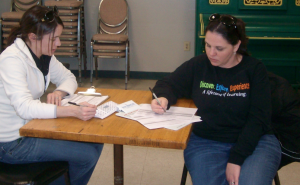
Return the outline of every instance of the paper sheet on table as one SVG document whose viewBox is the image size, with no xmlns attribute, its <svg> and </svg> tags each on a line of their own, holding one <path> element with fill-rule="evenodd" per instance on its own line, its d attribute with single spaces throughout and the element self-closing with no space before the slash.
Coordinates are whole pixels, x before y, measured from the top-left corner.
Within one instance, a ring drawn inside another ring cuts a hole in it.
<svg viewBox="0 0 300 185">
<path fill-rule="evenodd" d="M 157 114 L 152 114 L 153 112 L 150 113 L 151 116 L 147 115 L 144 110 L 143 113 L 138 116 L 136 115 L 139 110 L 129 113 L 124 113 L 120 112 L 115 115 L 129 119 L 136 120 L 149 129 L 164 128 L 170 129 L 173 130 L 178 130 L 194 122 L 198 122 L 203 120 L 198 116 L 194 116 L 194 112 L 195 113 L 197 109 L 184 108 L 180 107 L 172 107 L 169 109 L 176 113 L 180 112 L 184 112 L 186 114 L 190 114 L 191 118 L 186 119 L 187 116 L 182 116 L 184 117 L 176 116 L 181 118 L 183 119 L 177 119 L 172 116 L 168 115 L 164 116 L 165 114 L 161 115 Z M 152 112 L 150 105 L 148 104 L 142 104 L 140 105 L 141 109 L 151 110 Z M 189 110 L 181 111 L 185 109 L 191 109 Z"/>
<path fill-rule="evenodd" d="M 140 122 L 139 118 L 136 118 L 138 119 L 131 117 L 133 116 L 131 115 L 135 113 L 127 113 L 120 112 L 116 114 L 116 115 L 121 117 L 134 120 L 139 122 L 149 129 L 165 128 L 173 130 L 178 130 L 194 122 L 198 122 L 202 121 L 199 116 L 194 116 L 192 120 L 161 120 L 160 122 L 144 124 Z"/>
<path fill-rule="evenodd" d="M 179 120 L 173 119 L 175 120 L 166 120 L 158 122 L 149 122 L 145 124 L 143 123 L 139 120 L 136 120 L 139 122 L 149 129 L 164 128 L 175 130 L 177 130 L 194 122 L 198 122 L 201 121 L 200 117 L 196 116 L 194 116 L 194 118 L 190 120 Z"/>
<path fill-rule="evenodd" d="M 140 108 L 133 116 L 133 118 L 144 118 L 150 119 L 151 117 L 153 122 L 154 120 L 152 119 L 158 120 L 156 121 L 163 120 L 174 119 L 187 120 L 192 119 L 195 114 L 197 110 L 197 108 L 192 108 L 176 107 L 172 107 L 163 114 L 158 114 L 152 111 L 151 106 L 150 104 L 140 104 Z M 149 122 L 145 119 L 145 123 Z"/>
<path fill-rule="evenodd" d="M 75 94 L 74 95 L 67 97 L 61 101 L 61 105 L 63 106 L 67 106 L 71 105 L 67 102 L 71 102 L 76 103 L 78 104 L 83 102 L 87 102 L 89 103 L 97 106 L 110 97 L 108 96 L 87 96 Z"/>
<path fill-rule="evenodd" d="M 121 112 L 129 113 L 139 109 L 140 108 L 139 105 L 138 105 L 132 100 L 130 100 L 128 101 L 118 105 L 117 106 L 118 111 Z"/>
</svg>

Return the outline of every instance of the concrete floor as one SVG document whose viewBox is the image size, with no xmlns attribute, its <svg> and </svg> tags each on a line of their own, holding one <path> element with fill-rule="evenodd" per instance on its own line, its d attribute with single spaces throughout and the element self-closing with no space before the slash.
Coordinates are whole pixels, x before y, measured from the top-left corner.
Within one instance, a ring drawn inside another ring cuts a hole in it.
<svg viewBox="0 0 300 185">
<path fill-rule="evenodd" d="M 179 150 L 132 146 L 124 146 L 124 185 L 179 185 L 180 183 L 183 166 L 184 162 L 183 157 L 183 151 Z M 113 144 L 105 144 L 101 156 L 93 174 L 88 184 L 89 185 L 113 185 Z M 300 185 L 300 163 L 293 163 L 281 169 L 279 173 L 280 180 L 282 185 Z M 93 85 L 97 88 L 124 89 L 124 79 L 100 79 L 96 80 L 94 79 Z M 143 80 L 131 79 L 128 84 L 128 89 L 133 90 L 148 90 L 148 87 L 154 87 L 156 80 Z M 90 87 L 89 78 L 85 79 L 82 79 L 82 87 Z M 193 185 L 189 175 L 186 184 L 187 185 Z M 53 91 L 54 87 L 52 84 L 47 91 Z"/>
</svg>

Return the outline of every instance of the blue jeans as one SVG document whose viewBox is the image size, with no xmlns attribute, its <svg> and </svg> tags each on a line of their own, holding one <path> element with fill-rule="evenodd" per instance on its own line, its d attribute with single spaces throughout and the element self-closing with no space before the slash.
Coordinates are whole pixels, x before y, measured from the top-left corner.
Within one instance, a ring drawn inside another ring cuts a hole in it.
<svg viewBox="0 0 300 185">
<path fill-rule="evenodd" d="M 103 148 L 103 144 L 99 144 L 58 140 L 24 137 L 11 142 L 0 143 L 0 161 L 7 163 L 16 164 L 36 162 L 51 161 L 68 161 L 69 165 L 69 171 L 71 183 L 73 185 L 83 185 L 87 184 L 91 176 L 99 158 Z M 64 184 L 63 177 L 50 184 Z"/>
<path fill-rule="evenodd" d="M 228 185 L 225 173 L 231 147 L 234 146 L 234 143 L 224 143 L 210 140 L 199 137 L 192 133 L 187 147 L 184 152 L 185 163 L 192 179 L 193 185 Z M 273 135 L 263 135 L 261 138 L 252 155 L 248 156 L 242 165 L 239 180 L 239 185 L 272 185 L 272 181 L 276 173 L 280 163 L 281 155 L 281 149 L 277 138 Z"/>
</svg>

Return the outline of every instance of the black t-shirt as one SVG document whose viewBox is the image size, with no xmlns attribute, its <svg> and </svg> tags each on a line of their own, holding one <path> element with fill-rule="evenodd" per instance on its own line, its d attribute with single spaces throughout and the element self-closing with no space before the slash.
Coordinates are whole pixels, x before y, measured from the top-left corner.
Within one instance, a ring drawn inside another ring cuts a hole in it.
<svg viewBox="0 0 300 185">
<path fill-rule="evenodd" d="M 237 65 L 231 68 L 223 68 L 212 66 L 206 55 L 204 54 L 191 59 L 184 63 L 173 72 L 170 76 L 158 81 L 153 90 L 160 97 L 166 97 L 171 105 L 176 103 L 177 99 L 183 97 L 192 98 L 198 109 L 197 113 L 203 121 L 194 123 L 193 128 L 193 132 L 200 137 L 217 141 L 229 143 L 235 143 L 230 152 L 229 162 L 240 165 L 254 150 L 261 136 L 267 133 L 272 133 L 271 124 L 271 106 L 270 87 L 266 69 L 264 65 L 259 61 L 249 56 L 244 56 L 241 62 Z"/>
</svg>

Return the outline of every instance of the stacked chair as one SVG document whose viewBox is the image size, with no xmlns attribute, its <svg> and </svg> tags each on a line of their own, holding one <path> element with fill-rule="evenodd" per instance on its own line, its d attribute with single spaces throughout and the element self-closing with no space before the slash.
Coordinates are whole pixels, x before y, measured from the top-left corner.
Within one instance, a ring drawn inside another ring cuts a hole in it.
<svg viewBox="0 0 300 185">
<path fill-rule="evenodd" d="M 127 84 L 130 70 L 129 53 L 128 25 L 128 5 L 126 0 L 101 0 L 99 6 L 97 34 L 94 35 L 91 40 L 91 67 L 90 80 L 92 85 L 93 77 L 93 60 L 95 63 L 95 76 L 98 80 L 98 62 L 97 58 L 125 58 L 125 89 L 127 89 Z"/>
<path fill-rule="evenodd" d="M 39 0 L 11 0 L 11 8 L 10 12 L 6 12 L 2 13 L 0 23 L 1 30 L 0 39 L 0 52 L 2 52 L 7 46 L 7 39 L 9 35 L 11 28 L 19 25 L 19 21 L 20 21 L 22 17 L 24 12 L 28 9 L 35 5 L 41 5 L 43 1 Z"/>
<path fill-rule="evenodd" d="M 50 8 L 57 6 L 59 11 L 59 15 L 62 20 L 64 24 L 64 29 L 60 38 L 61 42 L 61 46 L 55 51 L 55 56 L 60 57 L 78 57 L 78 63 L 79 83 L 81 83 L 81 79 L 82 75 L 81 72 L 82 66 L 82 62 L 84 59 L 84 71 L 86 71 L 86 49 L 85 44 L 86 38 L 84 22 L 84 0 L 46 0 L 44 5 Z"/>
</svg>

